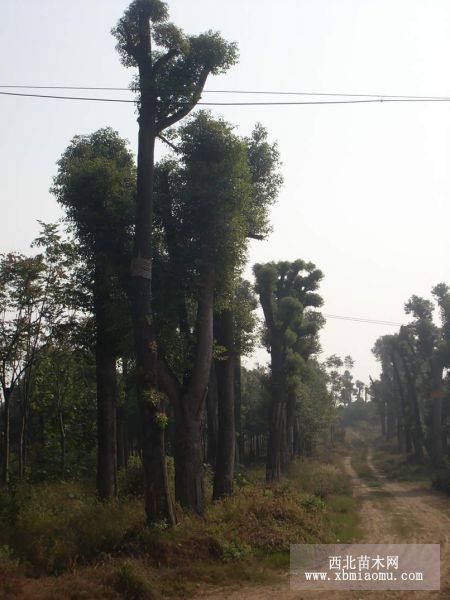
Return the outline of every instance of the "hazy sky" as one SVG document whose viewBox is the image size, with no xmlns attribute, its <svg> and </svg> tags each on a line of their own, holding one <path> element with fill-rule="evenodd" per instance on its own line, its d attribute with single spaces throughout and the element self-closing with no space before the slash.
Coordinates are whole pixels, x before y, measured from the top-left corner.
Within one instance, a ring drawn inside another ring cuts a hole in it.
<svg viewBox="0 0 450 600">
<path fill-rule="evenodd" d="M 441 281 L 449 281 L 450 103 L 384 104 L 329 106 L 220 107 L 214 111 L 236 124 L 240 133 L 245 134 L 260 120 L 280 146 L 285 184 L 272 216 L 274 231 L 268 241 L 251 243 L 250 262 L 303 258 L 312 261 L 326 273 L 322 288 L 326 313 L 404 322 L 403 305 L 411 294 L 428 295 L 432 286 Z M 450 96 L 450 2 L 446 0 L 234 0 L 219 3 L 209 0 L 170 0 L 171 18 L 189 34 L 215 28 L 239 44 L 241 60 L 227 75 L 208 80 L 209 89 L 239 89 Z M 86 134 L 109 124 L 136 147 L 136 118 L 132 105 L 0 97 L 1 251 L 27 249 L 38 228 L 36 220 L 53 221 L 61 214 L 48 190 L 55 171 L 55 163 L 74 134 Z M 110 30 L 129 3 L 125 0 L 0 0 L 0 84 L 127 86 L 133 72 L 120 65 Z M 390 327 L 329 319 L 321 338 L 325 353 L 354 356 L 356 376 L 364 380 L 378 371 L 370 350 L 377 336 L 396 330 Z M 115 96 L 128 97 L 127 91 Z"/>
</svg>

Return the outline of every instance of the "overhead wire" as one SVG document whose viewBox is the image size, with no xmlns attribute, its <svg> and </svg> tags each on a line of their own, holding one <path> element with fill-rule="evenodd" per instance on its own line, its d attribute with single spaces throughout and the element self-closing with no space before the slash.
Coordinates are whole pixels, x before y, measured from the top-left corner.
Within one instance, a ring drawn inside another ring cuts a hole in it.
<svg viewBox="0 0 450 600">
<path fill-rule="evenodd" d="M 351 104 L 386 103 L 397 103 L 450 102 L 450 97 L 433 98 L 421 97 L 414 98 L 402 97 L 372 97 L 358 99 L 354 98 L 347 100 L 324 100 L 286 101 L 230 102 L 204 102 L 200 101 L 195 105 L 206 106 L 278 106 L 301 105 L 328 105 Z M 109 98 L 74 96 L 65 96 L 45 94 L 35 94 L 29 93 L 0 91 L 0 95 L 10 96 L 48 99 L 71 100 L 135 104 L 139 101 L 135 99 Z M 181 102 L 180 107 L 185 106 Z"/>
</svg>

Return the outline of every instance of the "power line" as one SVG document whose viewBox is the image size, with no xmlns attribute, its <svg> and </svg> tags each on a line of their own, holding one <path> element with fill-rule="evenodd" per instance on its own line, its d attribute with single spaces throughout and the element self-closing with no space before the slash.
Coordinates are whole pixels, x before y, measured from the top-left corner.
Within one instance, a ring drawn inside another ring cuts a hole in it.
<svg viewBox="0 0 450 600">
<path fill-rule="evenodd" d="M 341 100 L 296 101 L 258 102 L 199 102 L 195 105 L 208 106 L 276 106 L 299 105 L 327 105 L 350 104 L 385 103 L 402 102 L 400 103 L 413 102 L 450 102 L 450 98 L 392 98 L 386 97 L 384 98 L 376 98 Z M 71 96 L 66 96 L 12 92 L 8 92 L 0 91 L 0 95 L 26 97 L 48 99 L 73 100 L 119 103 L 125 103 L 136 104 L 138 100 L 134 100 L 115 98 L 102 98 Z M 184 105 L 180 104 L 180 107 Z"/>
<path fill-rule="evenodd" d="M 390 326 L 402 326 L 402 323 L 382 320 L 356 317 L 344 316 L 340 315 L 322 314 L 326 318 L 337 319 L 341 320 L 357 322 L 375 324 Z"/>
<path fill-rule="evenodd" d="M 379 93 L 354 93 L 332 92 L 277 91 L 273 90 L 266 91 L 262 90 L 244 90 L 222 89 L 206 89 L 201 93 L 224 94 L 263 95 L 305 96 L 312 96 L 317 97 L 321 96 L 332 97 L 363 98 L 376 98 L 405 99 L 438 100 L 450 100 L 450 96 L 422 95 L 398 95 Z M 0 85 L 0 88 L 19 89 L 48 89 L 71 90 L 119 91 L 131 91 L 129 87 L 97 86 L 71 86 L 49 85 L 30 85 Z M 171 90 L 175 92 L 184 90 Z"/>
</svg>

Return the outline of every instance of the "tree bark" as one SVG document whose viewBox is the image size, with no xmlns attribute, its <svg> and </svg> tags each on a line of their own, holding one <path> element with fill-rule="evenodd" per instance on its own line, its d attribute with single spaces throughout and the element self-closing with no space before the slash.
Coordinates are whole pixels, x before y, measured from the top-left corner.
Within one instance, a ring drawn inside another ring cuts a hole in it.
<svg viewBox="0 0 450 600">
<path fill-rule="evenodd" d="M 199 410 L 192 410 L 193 401 L 188 397 L 183 397 L 175 404 L 175 420 L 176 434 L 174 459 L 175 457 L 175 481 L 176 499 L 183 507 L 203 515 L 204 507 L 203 466 L 201 426 L 201 415 Z"/>
<path fill-rule="evenodd" d="M 216 371 L 214 362 L 212 360 L 210 377 L 206 401 L 207 415 L 207 461 L 215 470 L 216 464 L 217 451 L 218 443 L 218 396 Z"/>
<path fill-rule="evenodd" d="M 131 268 L 132 280 L 131 304 L 136 357 L 137 397 L 141 420 L 146 519 L 149 524 L 165 520 L 168 524 L 175 524 L 175 517 L 169 491 L 165 450 L 164 429 L 158 419 L 158 415 L 162 409 L 157 393 L 158 386 L 157 375 L 157 348 L 153 327 L 151 277 L 152 255 L 153 207 L 154 151 L 156 134 L 155 125 L 155 100 L 152 77 L 142 66 L 140 70 L 141 92 L 141 103 L 139 119 L 135 242 L 134 257 Z M 145 34 L 150 39 L 149 32 Z"/>
<path fill-rule="evenodd" d="M 411 429 L 412 425 L 411 420 L 411 412 L 409 407 L 407 404 L 406 396 L 403 383 L 398 365 L 395 350 L 392 354 L 392 359 L 394 378 L 396 380 L 401 402 L 402 428 L 404 443 L 404 449 L 408 456 L 411 452 L 412 447 L 411 440 Z"/>
<path fill-rule="evenodd" d="M 4 398 L 3 411 L 2 450 L 0 474 L 0 487 L 6 486 L 9 481 L 9 469 L 10 447 L 10 401 L 12 392 L 11 388 L 5 387 L 3 391 Z"/>
<path fill-rule="evenodd" d="M 201 514 L 204 510 L 203 475 L 203 454 L 201 428 L 203 409 L 208 389 L 208 384 L 211 368 L 213 345 L 213 312 L 215 281 L 215 273 L 214 266 L 206 259 L 202 267 L 201 284 L 197 311 L 196 338 L 196 344 L 194 354 L 194 365 L 181 390 L 176 390 L 176 385 L 167 386 L 166 391 L 173 404 L 175 412 L 176 437 L 175 442 L 175 490 L 176 498 L 183 507 Z M 163 384 L 167 384 L 163 377 Z"/>
<path fill-rule="evenodd" d="M 102 501 L 116 497 L 117 493 L 117 440 L 116 407 L 117 386 L 116 373 L 116 357 L 111 345 L 106 345 L 102 339 L 102 335 L 99 331 L 97 335 L 96 358 L 97 384 L 97 429 L 98 443 L 97 488 L 98 496 Z"/>
<path fill-rule="evenodd" d="M 238 353 L 235 358 L 235 373 L 234 377 L 235 385 L 235 418 L 236 440 L 236 446 L 235 463 L 244 463 L 245 458 L 244 445 L 244 438 L 242 428 L 242 417 L 241 413 L 242 399 L 241 366 L 241 357 Z"/>
<path fill-rule="evenodd" d="M 18 455 L 19 463 L 19 472 L 18 474 L 19 480 L 23 480 L 25 469 L 26 440 L 27 411 L 22 401 L 20 408 L 19 437 L 19 457 Z"/>
<path fill-rule="evenodd" d="M 295 410 L 296 399 L 295 394 L 289 394 L 287 401 L 286 412 L 286 434 L 284 443 L 285 447 L 283 462 L 285 469 L 292 462 L 294 455 L 294 432 Z"/>
<path fill-rule="evenodd" d="M 94 309 L 96 325 L 96 346 L 95 350 L 97 395 L 97 442 L 98 446 L 97 459 L 97 492 L 100 500 L 107 500 L 115 497 L 117 493 L 117 436 L 116 413 L 117 387 L 116 358 L 116 341 L 111 333 L 112 325 L 111 321 L 114 317 L 112 310 L 112 296 L 111 273 L 107 265 L 107 258 L 103 253 L 97 252 L 95 263 L 94 296 Z"/>
<path fill-rule="evenodd" d="M 443 441 L 442 418 L 442 405 L 443 387 L 442 368 L 436 359 L 431 359 L 431 379 L 432 383 L 431 404 L 432 402 L 431 411 L 432 437 L 431 443 L 432 457 L 434 466 L 439 467 L 443 460 Z"/>
<path fill-rule="evenodd" d="M 414 449 L 414 458 L 417 463 L 422 463 L 424 458 L 423 449 L 423 434 L 420 411 L 419 403 L 415 386 L 415 384 L 407 359 L 401 356 L 404 370 L 409 401 L 411 408 L 413 425 L 412 430 L 412 441 Z"/>
<path fill-rule="evenodd" d="M 274 332 L 272 341 L 271 354 L 272 376 L 272 395 L 271 404 L 269 412 L 269 433 L 266 468 L 266 480 L 269 482 L 276 482 L 280 480 L 282 469 L 282 439 L 285 432 L 285 413 L 284 390 L 284 383 L 282 359 L 282 341 L 278 339 L 278 335 Z"/>
<path fill-rule="evenodd" d="M 232 494 L 233 488 L 236 437 L 235 428 L 235 416 L 234 412 L 235 404 L 234 394 L 235 390 L 235 384 L 234 377 L 235 373 L 234 324 L 233 313 L 231 309 L 224 309 L 216 318 L 216 341 L 225 348 L 225 356 L 216 361 L 216 365 L 218 396 L 218 442 L 216 466 L 213 491 L 213 498 L 218 499 Z"/>
</svg>

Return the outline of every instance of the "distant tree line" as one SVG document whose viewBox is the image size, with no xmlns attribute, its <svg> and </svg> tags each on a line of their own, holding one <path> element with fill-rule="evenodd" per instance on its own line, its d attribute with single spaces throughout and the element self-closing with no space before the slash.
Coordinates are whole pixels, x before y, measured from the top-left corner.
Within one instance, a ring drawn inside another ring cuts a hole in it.
<svg viewBox="0 0 450 600">
<path fill-rule="evenodd" d="M 371 382 L 371 395 L 377 407 L 383 434 L 387 439 L 396 440 L 398 450 L 417 463 L 429 462 L 438 471 L 447 467 L 450 453 L 450 384 L 448 372 L 450 365 L 450 288 L 443 282 L 432 288 L 432 300 L 413 295 L 405 305 L 405 312 L 412 317 L 411 323 L 401 327 L 397 333 L 380 337 L 372 350 L 381 366 L 380 379 Z M 434 317 L 437 310 L 440 318 L 438 325 Z"/>
</svg>

